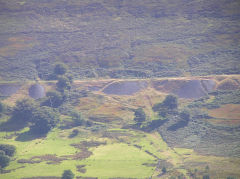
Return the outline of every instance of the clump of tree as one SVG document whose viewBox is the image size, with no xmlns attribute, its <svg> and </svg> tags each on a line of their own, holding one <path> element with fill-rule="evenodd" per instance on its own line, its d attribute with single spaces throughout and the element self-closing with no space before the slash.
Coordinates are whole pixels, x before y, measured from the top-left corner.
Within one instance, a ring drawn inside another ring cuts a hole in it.
<svg viewBox="0 0 240 179">
<path fill-rule="evenodd" d="M 64 90 L 68 90 L 72 87 L 71 86 L 72 81 L 66 76 L 59 76 L 58 79 L 57 84 L 56 82 L 57 88 L 60 92 L 64 92 Z"/>
<path fill-rule="evenodd" d="M 177 110 L 178 106 L 178 100 L 176 96 L 174 95 L 167 95 L 163 102 L 155 104 L 152 109 L 154 110 L 152 111 L 158 112 L 160 116 L 166 117 L 167 114 Z"/>
<path fill-rule="evenodd" d="M 34 134 L 40 135 L 43 134 L 47 134 L 51 129 L 55 127 L 58 121 L 59 117 L 58 113 L 53 110 L 52 108 L 45 106 L 43 106 L 34 112 L 32 118 L 32 124 L 30 127 L 30 132 Z"/>
<path fill-rule="evenodd" d="M 19 120 L 20 120 L 25 123 L 30 122 L 32 119 L 33 114 L 39 106 L 38 103 L 37 103 L 32 99 L 27 98 L 17 101 L 13 111 L 13 118 Z"/>
<path fill-rule="evenodd" d="M 60 106 L 63 102 L 64 100 L 64 96 L 59 92 L 54 90 L 52 91 L 48 91 L 46 94 L 46 99 L 42 104 L 42 105 L 51 107 L 56 108 Z"/>
<path fill-rule="evenodd" d="M 52 109 L 52 108 L 45 106 L 41 106 L 33 100 L 29 98 L 18 101 L 17 101 L 16 105 L 13 111 L 13 116 L 14 120 L 17 120 L 22 122 L 30 126 L 30 132 L 34 134 L 45 134 L 49 132 L 53 127 L 55 127 L 59 117 L 57 112 Z"/>
<path fill-rule="evenodd" d="M 64 170 L 63 174 L 62 175 L 61 179 L 73 179 L 74 177 L 74 175 L 72 171 L 70 170 Z"/>
<path fill-rule="evenodd" d="M 54 74 L 57 75 L 63 75 L 67 72 L 68 68 L 64 63 L 57 63 L 54 68 Z"/>
<path fill-rule="evenodd" d="M 79 112 L 74 110 L 74 111 L 71 112 L 71 115 L 74 127 L 75 126 L 85 126 L 89 127 L 93 125 L 93 123 L 91 121 L 87 120 L 84 119 L 83 115 Z"/>
<path fill-rule="evenodd" d="M 167 96 L 164 100 L 162 104 L 162 106 L 168 109 L 173 110 L 178 108 L 178 101 L 176 96 L 174 95 L 167 95 Z"/>
<path fill-rule="evenodd" d="M 138 124 L 140 124 L 146 120 L 146 115 L 142 108 L 139 108 L 135 110 L 134 114 L 135 118 L 134 116 L 134 121 Z"/>
<path fill-rule="evenodd" d="M 180 111 L 180 118 L 184 121 L 189 121 L 191 117 L 191 115 L 189 111 L 185 109 L 185 111 L 184 109 L 181 113 Z"/>
<path fill-rule="evenodd" d="M 167 171 L 166 167 L 163 167 L 162 169 L 162 173 L 165 174 Z"/>
<path fill-rule="evenodd" d="M 16 147 L 12 145 L 4 144 L 0 144 L 0 171 L 2 171 L 2 169 L 8 166 L 10 162 L 10 157 L 11 157 L 15 154 L 16 150 Z"/>
<path fill-rule="evenodd" d="M 0 115 L 4 110 L 4 106 L 0 101 Z"/>
</svg>

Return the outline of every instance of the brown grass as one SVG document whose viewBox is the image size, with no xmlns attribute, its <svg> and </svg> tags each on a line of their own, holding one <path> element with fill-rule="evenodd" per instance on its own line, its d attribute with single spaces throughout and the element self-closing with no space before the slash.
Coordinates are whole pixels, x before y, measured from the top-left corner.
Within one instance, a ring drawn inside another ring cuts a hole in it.
<svg viewBox="0 0 240 179">
<path fill-rule="evenodd" d="M 215 109 L 209 110 L 209 115 L 215 118 L 226 119 L 239 120 L 240 123 L 240 104 L 226 104 L 219 108 Z"/>
</svg>

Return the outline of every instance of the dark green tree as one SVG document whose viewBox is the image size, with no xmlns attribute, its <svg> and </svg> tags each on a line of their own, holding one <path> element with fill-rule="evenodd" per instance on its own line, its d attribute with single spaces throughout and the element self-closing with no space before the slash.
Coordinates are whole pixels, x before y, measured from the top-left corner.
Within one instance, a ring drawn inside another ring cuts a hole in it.
<svg viewBox="0 0 240 179">
<path fill-rule="evenodd" d="M 227 179 L 235 179 L 235 177 L 229 176 L 228 175 Z"/>
<path fill-rule="evenodd" d="M 60 76 L 59 78 L 58 76 L 58 80 L 56 85 L 57 85 L 58 90 L 62 92 L 62 90 L 63 92 L 66 88 L 67 90 L 71 88 L 71 84 L 68 78 L 64 76 Z"/>
<path fill-rule="evenodd" d="M 35 112 L 34 111 L 33 117 L 33 121 L 32 119 L 33 125 L 30 126 L 30 129 L 31 133 L 39 135 L 47 134 L 51 129 L 55 127 L 59 119 L 59 117 L 57 113 L 51 108 L 46 106 L 44 106 L 40 108 Z"/>
<path fill-rule="evenodd" d="M 185 121 L 189 121 L 190 117 L 190 112 L 186 110 L 185 110 L 180 113 L 180 117 Z"/>
<path fill-rule="evenodd" d="M 23 99 L 19 101 L 17 101 L 16 105 L 13 111 L 13 117 L 20 120 L 24 122 L 28 122 L 31 121 L 32 117 L 32 116 L 34 112 L 39 106 L 34 100 L 26 98 L 27 99 Z"/>
<path fill-rule="evenodd" d="M 49 91 L 49 93 L 48 91 L 46 95 L 47 99 L 47 100 L 43 102 L 43 106 L 44 105 L 56 108 L 60 106 L 63 102 L 63 97 L 61 93 L 57 91 Z"/>
<path fill-rule="evenodd" d="M 82 116 L 80 112 L 77 111 L 73 111 L 71 114 L 72 120 L 76 126 L 80 126 L 84 124 L 85 121 L 84 121 Z"/>
<path fill-rule="evenodd" d="M 0 112 L 1 114 L 4 110 L 4 106 L 0 101 Z"/>
<path fill-rule="evenodd" d="M 167 172 L 166 167 L 163 167 L 162 169 L 162 173 L 165 174 Z"/>
<path fill-rule="evenodd" d="M 204 174 L 203 179 L 210 179 L 209 175 L 205 175 Z"/>
<path fill-rule="evenodd" d="M 164 100 L 162 104 L 163 104 L 163 106 L 169 109 L 176 109 L 178 106 L 177 97 L 173 95 L 167 95 L 167 96 Z"/>
<path fill-rule="evenodd" d="M 68 68 L 67 67 L 64 63 L 58 63 L 55 65 L 54 72 L 56 75 L 64 75 L 67 71 Z"/>
<path fill-rule="evenodd" d="M 0 144 L 0 151 L 4 151 L 5 155 L 10 156 L 10 157 L 14 155 L 16 151 L 16 147 L 12 145 L 6 144 Z"/>
<path fill-rule="evenodd" d="M 138 108 L 137 110 L 136 108 L 134 115 L 135 115 L 134 120 L 138 123 L 140 123 L 146 120 L 146 115 L 142 108 Z"/>
<path fill-rule="evenodd" d="M 10 161 L 10 157 L 6 155 L 2 152 L 0 152 L 0 169 L 2 169 L 8 166 Z"/>
<path fill-rule="evenodd" d="M 70 170 L 64 170 L 64 171 L 61 178 L 64 179 L 73 179 L 74 177 L 74 175 L 72 171 Z"/>
</svg>

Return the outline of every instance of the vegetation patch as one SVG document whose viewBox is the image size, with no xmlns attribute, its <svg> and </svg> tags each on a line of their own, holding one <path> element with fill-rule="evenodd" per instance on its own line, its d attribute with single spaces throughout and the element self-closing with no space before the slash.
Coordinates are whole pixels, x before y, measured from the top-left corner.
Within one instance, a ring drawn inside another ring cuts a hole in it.
<svg viewBox="0 0 240 179">
<path fill-rule="evenodd" d="M 227 104 L 223 105 L 219 108 L 213 109 L 208 111 L 209 115 L 215 118 L 226 119 L 226 120 L 231 119 L 229 120 L 233 119 L 240 120 L 240 105 L 238 104 Z"/>
</svg>

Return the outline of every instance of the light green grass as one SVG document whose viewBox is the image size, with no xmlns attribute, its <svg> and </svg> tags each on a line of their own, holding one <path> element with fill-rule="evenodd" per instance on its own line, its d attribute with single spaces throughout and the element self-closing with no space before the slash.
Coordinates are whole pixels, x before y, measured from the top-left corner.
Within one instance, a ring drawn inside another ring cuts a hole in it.
<svg viewBox="0 0 240 179">
<path fill-rule="evenodd" d="M 116 144 L 111 144 L 99 147 L 93 150 L 93 155 L 88 158 L 86 163 L 86 167 L 87 171 L 84 176 L 98 177 L 102 178 L 117 177 L 130 177 L 141 178 L 150 177 L 154 171 L 154 167 L 148 167 L 142 164 L 147 163 L 155 163 L 154 158 L 143 151 L 132 146 L 126 144 L 120 143 L 114 143 Z"/>
</svg>

